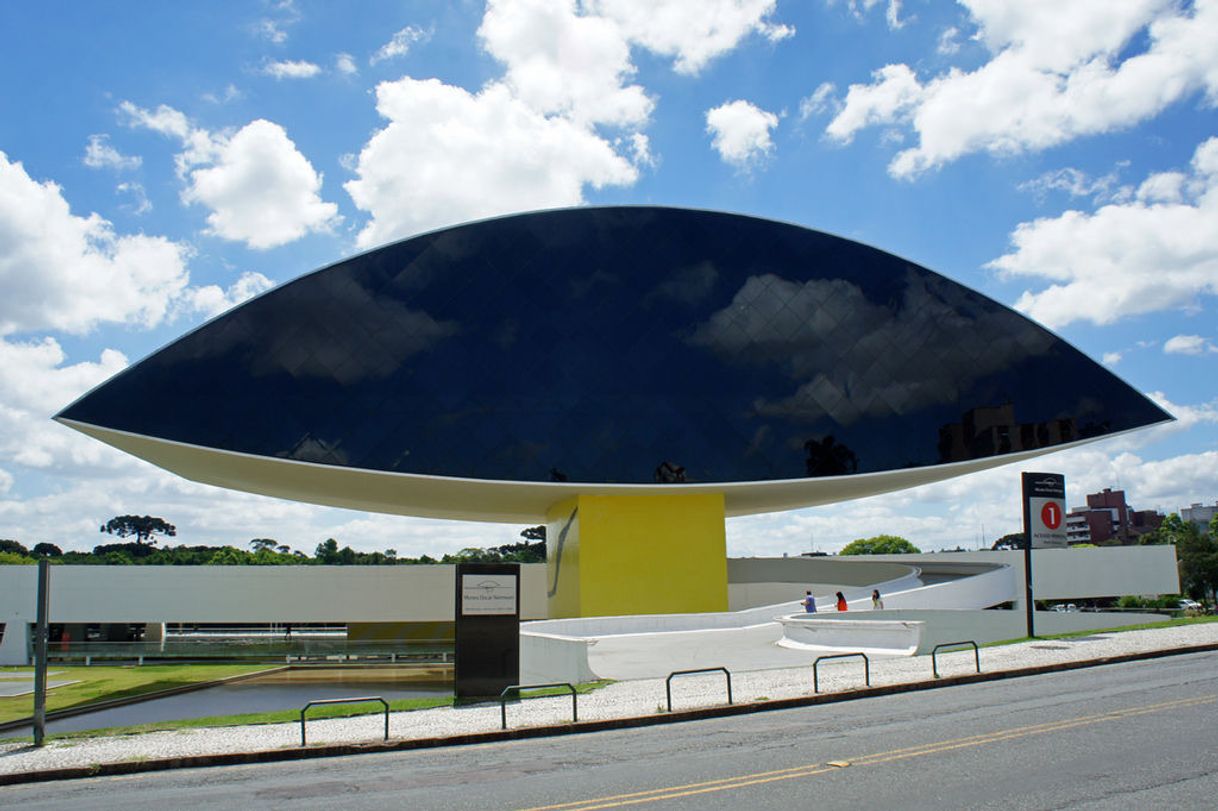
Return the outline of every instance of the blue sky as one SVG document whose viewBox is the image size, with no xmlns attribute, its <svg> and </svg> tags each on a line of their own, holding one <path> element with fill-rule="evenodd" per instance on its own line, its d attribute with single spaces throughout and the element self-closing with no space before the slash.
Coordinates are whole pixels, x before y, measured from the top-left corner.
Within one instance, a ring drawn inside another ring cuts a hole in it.
<svg viewBox="0 0 1218 811">
<path fill-rule="evenodd" d="M 439 226 L 508 212 L 581 204 L 662 204 L 726 210 L 783 220 L 857 239 L 925 265 L 1023 312 L 1048 326 L 1178 416 L 1177 423 L 1046 457 L 1034 467 L 1066 473 L 1070 505 L 1102 487 L 1123 487 L 1136 508 L 1169 510 L 1218 498 L 1218 0 L 1045 1 L 958 0 L 525 0 L 337 3 L 339 2 L 7 2 L 0 7 L 0 73 L 8 78 L 0 102 L 0 537 L 84 549 L 101 541 L 96 527 L 117 513 L 159 514 L 179 527 L 179 543 L 244 543 L 267 536 L 307 551 L 330 535 L 356 548 L 433 554 L 512 541 L 521 527 L 408 519 L 327 509 L 218 490 L 176 478 L 60 427 L 48 418 L 84 391 L 219 312 L 279 283 L 356 252 Z M 833 507 L 729 520 L 729 554 L 834 550 L 855 537 L 893 531 L 927 549 L 969 547 L 1019 529 L 1018 465 L 963 479 Z"/>
</svg>

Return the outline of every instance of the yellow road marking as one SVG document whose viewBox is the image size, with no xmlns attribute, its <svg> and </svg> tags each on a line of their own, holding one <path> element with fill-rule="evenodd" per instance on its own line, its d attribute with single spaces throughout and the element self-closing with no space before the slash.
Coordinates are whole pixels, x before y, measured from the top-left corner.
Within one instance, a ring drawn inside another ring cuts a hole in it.
<svg viewBox="0 0 1218 811">
<path fill-rule="evenodd" d="M 1005 741 L 1022 737 L 1059 731 L 1173 709 L 1217 702 L 1218 694 L 1199 697 L 1181 699 L 1087 716 L 1013 728 L 955 739 L 940 741 L 857 757 L 848 761 L 843 760 L 831 761 L 826 764 L 808 764 L 784 769 L 761 772 L 714 780 L 550 805 L 533 807 L 527 811 L 591 811 L 742 788 L 776 781 L 815 776 L 839 770 L 845 766 L 873 765 Z"/>
</svg>

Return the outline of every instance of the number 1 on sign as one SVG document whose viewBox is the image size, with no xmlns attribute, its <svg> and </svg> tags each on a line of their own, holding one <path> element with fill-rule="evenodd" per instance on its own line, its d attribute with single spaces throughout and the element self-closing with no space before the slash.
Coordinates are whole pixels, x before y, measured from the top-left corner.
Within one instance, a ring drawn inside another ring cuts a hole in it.
<svg viewBox="0 0 1218 811">
<path fill-rule="evenodd" d="M 1048 502 L 1042 507 L 1041 514 L 1042 523 L 1050 530 L 1055 530 L 1061 525 L 1062 517 L 1062 509 L 1060 505 L 1055 502 Z"/>
</svg>

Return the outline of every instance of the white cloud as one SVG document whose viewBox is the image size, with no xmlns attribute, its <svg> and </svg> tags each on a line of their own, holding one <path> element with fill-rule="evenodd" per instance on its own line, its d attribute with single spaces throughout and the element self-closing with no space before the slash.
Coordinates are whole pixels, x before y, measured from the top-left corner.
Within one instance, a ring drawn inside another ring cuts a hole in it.
<svg viewBox="0 0 1218 811">
<path fill-rule="evenodd" d="M 191 175 L 192 184 L 182 195 L 187 202 L 199 202 L 211 209 L 207 219 L 211 232 L 225 239 L 244 242 L 253 249 L 267 249 L 291 242 L 311 232 L 327 231 L 338 221 L 337 206 L 319 198 L 322 179 L 279 125 L 260 119 L 250 123 L 224 142 L 214 165 L 196 170 Z"/>
<path fill-rule="evenodd" d="M 282 61 L 269 61 L 264 64 L 261 70 L 261 74 L 277 79 L 303 79 L 315 77 L 321 73 L 321 68 L 314 63 L 302 60 L 286 60 Z"/>
<path fill-rule="evenodd" d="M 1154 196 L 1103 206 L 1093 213 L 1068 211 L 1059 216 L 1021 223 L 1010 237 L 1014 250 L 988 264 L 1006 278 L 1027 277 L 1046 280 L 1051 286 L 1039 291 L 1024 291 L 1015 307 L 1049 326 L 1059 327 L 1081 319 L 1104 325 L 1127 316 L 1189 306 L 1201 295 L 1218 295 L 1218 183 L 1218 138 L 1210 138 L 1196 149 L 1189 174 L 1177 184 L 1184 198 L 1178 202 L 1157 202 Z"/>
<path fill-rule="evenodd" d="M 256 272 L 245 272 L 226 291 L 216 284 L 196 288 L 192 288 L 186 300 L 190 308 L 208 318 L 212 317 L 228 310 L 259 294 L 272 288 L 275 284 L 264 275 Z"/>
<path fill-rule="evenodd" d="M 769 21 L 775 7 L 775 0 L 700 0 L 696 4 L 683 0 L 588 0 L 583 5 L 588 11 L 613 21 L 630 41 L 658 54 L 674 58 L 674 69 L 680 74 L 695 75 L 713 60 L 732 50 L 746 37 L 755 33 L 774 43 L 794 36 L 794 27 Z"/>
<path fill-rule="evenodd" d="M 838 103 L 833 97 L 836 87 L 833 83 L 825 81 L 820 84 L 811 95 L 801 99 L 799 107 L 800 121 L 806 120 L 810 117 L 828 111 L 836 111 Z"/>
<path fill-rule="evenodd" d="M 950 56 L 956 54 L 960 49 L 960 44 L 958 40 L 960 33 L 958 29 L 954 27 L 949 27 L 942 31 L 939 37 L 936 52 L 943 56 Z"/>
<path fill-rule="evenodd" d="M 98 361 L 66 365 L 66 355 L 58 342 L 50 337 L 26 342 L 0 339 L 0 457 L 21 467 L 39 470 L 53 469 L 68 475 L 95 475 L 127 464 L 120 454 L 101 444 L 51 422 L 51 416 L 93 387 L 125 368 L 128 362 L 121 353 L 108 349 L 103 351 Z"/>
<path fill-rule="evenodd" d="M 843 109 L 826 130 L 831 137 L 847 143 L 860 128 L 879 124 L 907 127 L 919 137 L 917 145 L 899 152 L 888 167 L 891 175 L 908 178 L 976 151 L 1005 154 L 1042 149 L 1083 136 L 1132 126 L 1191 94 L 1204 91 L 1208 104 L 1218 103 L 1218 0 L 1198 0 L 1185 6 L 1169 0 L 1130 0 L 1118 4 L 1103 0 L 1079 0 L 1066 4 L 1045 0 L 1012 3 L 1001 0 L 960 0 L 977 24 L 978 37 L 992 55 L 989 61 L 972 72 L 956 68 L 921 83 L 907 65 L 890 65 L 878 72 L 870 85 L 851 85 Z M 1128 50 L 1144 36 L 1147 47 Z"/>
<path fill-rule="evenodd" d="M 1168 354 L 1199 355 L 1209 353 L 1218 353 L 1218 345 L 1203 336 L 1197 335 L 1176 335 L 1164 343 L 1163 351 Z"/>
<path fill-rule="evenodd" d="M 857 131 L 873 124 L 888 123 L 904 117 L 921 102 L 923 91 L 913 71 L 905 65 L 888 65 L 873 72 L 874 83 L 867 85 L 851 85 L 841 109 L 827 127 L 825 132 L 833 139 L 843 143 L 849 143 Z"/>
<path fill-rule="evenodd" d="M 357 178 L 344 184 L 356 205 L 372 215 L 356 241 L 364 248 L 445 224 L 514 211 L 580 204 L 585 186 L 630 185 L 637 179 L 637 169 L 597 135 L 564 118 L 543 116 L 513 96 L 504 84 L 491 83 L 475 95 L 435 79 L 419 80 L 408 77 L 377 86 L 377 110 L 389 123 L 372 137 L 358 156 Z"/>
<path fill-rule="evenodd" d="M 133 202 L 129 204 L 124 204 L 122 207 L 137 215 L 141 215 L 151 211 L 153 207 L 146 194 L 144 187 L 139 182 L 120 182 L 116 187 L 116 193 L 131 195 Z"/>
<path fill-rule="evenodd" d="M 40 183 L 29 176 L 20 162 L 12 162 L 0 151 L 0 336 L 19 331 L 54 329 L 83 334 L 99 323 L 127 323 L 151 326 L 163 321 L 172 300 L 186 288 L 188 280 L 186 264 L 191 248 L 162 237 L 116 234 L 111 223 L 94 213 L 85 218 L 72 214 L 59 186 L 49 181 Z"/>
<path fill-rule="evenodd" d="M 179 139 L 185 148 L 175 158 L 179 175 L 188 184 L 181 195 L 186 203 L 201 203 L 210 209 L 207 219 L 210 233 L 222 238 L 242 242 L 255 249 L 266 249 L 289 243 L 311 232 L 326 232 L 340 221 L 336 205 L 320 198 L 322 179 L 280 125 L 261 119 L 251 122 L 230 136 L 193 127 L 182 113 L 163 105 L 151 112 L 124 101 L 119 108 L 133 126 L 142 126 Z"/>
<path fill-rule="evenodd" d="M 706 111 L 707 130 L 712 136 L 712 145 L 724 161 L 741 168 L 746 168 L 773 152 L 774 145 L 769 131 L 778 125 L 778 117 L 744 100 L 735 100 Z"/>
<path fill-rule="evenodd" d="M 341 74 L 347 76 L 353 76 L 359 73 L 354 57 L 348 53 L 343 52 L 336 55 L 335 60 L 335 70 Z"/>
<path fill-rule="evenodd" d="M 1116 169 L 1098 178 L 1093 178 L 1084 172 L 1072 167 L 1068 167 L 1044 173 L 1032 180 L 1019 184 L 1018 190 L 1031 193 L 1043 201 L 1049 192 L 1062 191 L 1073 197 L 1090 197 L 1095 203 L 1114 202 L 1123 202 L 1134 196 L 1135 189 L 1120 184 L 1119 171 Z M 1119 168 L 1127 167 L 1128 162 L 1123 162 Z"/>
<path fill-rule="evenodd" d="M 382 61 L 398 58 L 406 55 L 413 44 L 428 41 L 433 34 L 433 30 L 426 30 L 413 26 L 407 26 L 394 34 L 391 39 L 373 54 L 369 61 L 372 66 Z"/>
<path fill-rule="evenodd" d="M 562 114 L 580 123 L 637 126 L 645 123 L 654 105 L 640 86 L 623 84 L 636 70 L 631 63 L 629 41 L 617 23 L 602 16 L 576 14 L 575 1 L 553 2 L 547 0 L 490 0 L 478 33 L 487 51 L 508 67 L 504 79 L 514 96 L 542 114 Z"/>
<path fill-rule="evenodd" d="M 1110 352 L 1103 353 L 1102 360 L 1103 364 L 1109 366 L 1116 366 L 1123 359 L 1123 354 L 1118 351 L 1114 351 Z"/>
<path fill-rule="evenodd" d="M 84 164 L 91 168 L 108 168 L 116 170 L 130 170 L 138 168 L 142 162 L 140 157 L 123 155 L 109 143 L 109 136 L 104 134 L 93 134 L 89 138 L 83 160 Z"/>
</svg>

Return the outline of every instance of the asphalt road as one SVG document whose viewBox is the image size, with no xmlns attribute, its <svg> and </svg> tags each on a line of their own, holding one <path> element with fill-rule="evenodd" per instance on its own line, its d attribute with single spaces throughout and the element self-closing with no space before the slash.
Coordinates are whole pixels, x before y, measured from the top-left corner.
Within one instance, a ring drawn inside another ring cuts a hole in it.
<svg viewBox="0 0 1218 811">
<path fill-rule="evenodd" d="M 461 809 L 546 808 L 550 811 L 631 807 L 677 809 L 970 809 L 1141 808 L 1212 809 L 1218 804 L 1218 653 L 1192 655 L 739 717 L 527 741 L 261 765 L 190 770 L 0 788 L 0 807 L 117 809 L 212 808 Z"/>
</svg>

